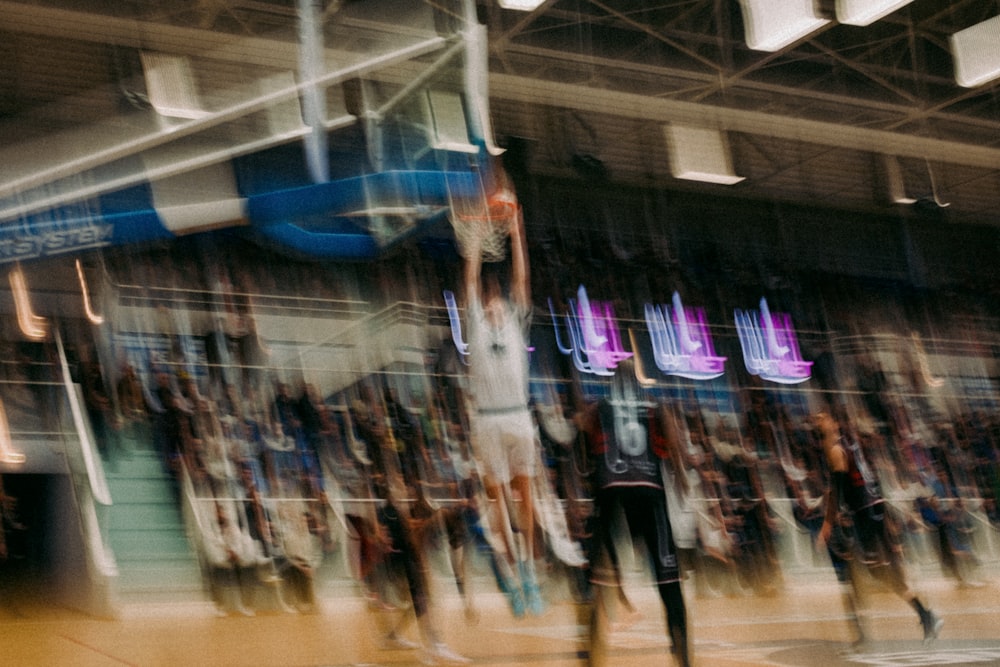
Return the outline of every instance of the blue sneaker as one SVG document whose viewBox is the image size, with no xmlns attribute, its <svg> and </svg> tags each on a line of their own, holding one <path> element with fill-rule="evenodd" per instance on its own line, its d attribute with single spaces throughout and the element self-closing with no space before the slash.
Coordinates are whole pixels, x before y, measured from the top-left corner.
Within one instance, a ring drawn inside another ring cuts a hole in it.
<svg viewBox="0 0 1000 667">
<path fill-rule="evenodd" d="M 532 615 L 537 616 L 541 615 L 544 611 L 544 603 L 541 596 L 535 573 L 524 561 L 519 564 L 519 572 L 522 583 L 523 590 L 528 610 Z"/>
<path fill-rule="evenodd" d="M 545 607 L 544 602 L 541 596 L 539 586 L 535 583 L 524 583 L 524 592 L 527 604 L 528 610 L 533 616 L 540 616 L 544 611 Z"/>
<path fill-rule="evenodd" d="M 513 615 L 517 618 L 522 618 L 526 612 L 525 598 L 521 590 L 511 586 L 506 592 Z"/>
</svg>

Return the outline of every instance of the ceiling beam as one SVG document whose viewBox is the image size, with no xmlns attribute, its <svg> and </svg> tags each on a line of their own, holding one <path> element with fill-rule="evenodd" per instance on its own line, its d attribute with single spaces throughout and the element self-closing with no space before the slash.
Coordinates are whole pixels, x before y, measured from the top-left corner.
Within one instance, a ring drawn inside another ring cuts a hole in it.
<svg viewBox="0 0 1000 667">
<path fill-rule="evenodd" d="M 490 89 L 493 96 L 526 104 L 538 104 L 587 112 L 658 122 L 679 122 L 821 145 L 841 147 L 867 152 L 876 152 L 988 169 L 1000 169 L 1000 148 L 952 141 L 759 112 L 712 106 L 704 104 L 658 98 L 618 91 L 495 73 L 490 76 Z"/>
<path fill-rule="evenodd" d="M 562 51 L 522 45 L 512 46 L 507 50 L 508 56 L 506 62 L 509 68 L 517 65 L 509 56 L 513 54 L 539 59 L 549 67 L 554 63 L 569 64 L 584 64 L 619 73 L 617 80 L 629 80 L 629 75 L 643 77 L 657 77 L 661 81 L 673 80 L 683 82 L 682 87 L 655 92 L 655 96 L 664 97 L 668 96 L 676 97 L 693 90 L 702 91 L 707 90 L 724 93 L 717 85 L 718 78 L 710 73 L 664 66 L 656 63 L 627 61 L 605 58 L 589 54 L 573 54 Z M 795 87 L 743 78 L 731 90 L 749 91 L 779 99 L 807 100 L 896 116 L 891 122 L 901 124 L 909 122 L 915 109 L 910 105 L 882 100 L 857 98 L 805 87 Z M 1000 137 L 1000 122 L 983 117 L 945 113 L 935 107 L 927 119 L 995 131 Z M 974 96 L 964 89 L 962 99 Z M 943 109 L 959 100 L 950 99 Z M 532 76 L 525 72 L 521 72 L 521 76 Z M 703 99 L 706 95 L 701 95 L 696 99 Z M 984 91 L 973 91 L 982 95 Z"/>
</svg>

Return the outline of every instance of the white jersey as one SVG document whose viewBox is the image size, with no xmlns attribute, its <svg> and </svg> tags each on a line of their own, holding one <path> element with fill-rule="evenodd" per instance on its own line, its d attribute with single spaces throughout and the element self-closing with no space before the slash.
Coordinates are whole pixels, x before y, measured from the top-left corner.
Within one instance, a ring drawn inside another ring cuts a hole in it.
<svg viewBox="0 0 1000 667">
<path fill-rule="evenodd" d="M 525 337 L 529 313 L 522 308 L 507 306 L 502 325 L 495 329 L 486 319 L 482 306 L 478 298 L 472 297 L 469 304 L 468 319 L 469 386 L 478 410 L 487 412 L 511 410 L 528 407 L 528 357 Z"/>
</svg>

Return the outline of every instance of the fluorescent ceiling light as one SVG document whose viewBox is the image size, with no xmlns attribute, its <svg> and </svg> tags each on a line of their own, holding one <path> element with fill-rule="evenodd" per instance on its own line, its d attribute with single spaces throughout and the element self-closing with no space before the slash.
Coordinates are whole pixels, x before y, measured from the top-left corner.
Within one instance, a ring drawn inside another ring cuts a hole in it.
<svg viewBox="0 0 1000 667">
<path fill-rule="evenodd" d="M 546 0 L 499 0 L 499 5 L 501 8 L 521 11 L 533 11 L 543 4 Z"/>
<path fill-rule="evenodd" d="M 904 204 L 915 204 L 918 200 L 910 196 L 907 191 L 906 185 L 901 166 L 897 157 L 892 155 L 882 155 L 887 188 L 890 199 L 893 203 Z"/>
<path fill-rule="evenodd" d="M 994 79 L 1000 77 L 1000 15 L 955 33 L 951 36 L 950 41 L 954 62 L 956 82 L 964 87 L 975 87 Z"/>
<path fill-rule="evenodd" d="M 201 106 L 193 72 L 187 57 L 146 51 L 141 51 L 140 56 L 145 76 L 149 102 L 160 115 L 177 118 L 194 119 L 201 118 L 209 114 Z"/>
<path fill-rule="evenodd" d="M 679 174 L 675 174 L 676 179 L 691 180 L 708 183 L 724 185 L 734 185 L 746 179 L 744 177 L 707 172 L 689 171 Z"/>
<path fill-rule="evenodd" d="M 728 144 L 725 135 L 719 130 L 674 124 L 664 125 L 664 132 L 667 142 L 672 174 L 675 178 L 727 185 L 739 183 L 745 178 L 735 175 L 732 168 Z"/>
<path fill-rule="evenodd" d="M 941 201 L 930 162 L 926 159 L 919 163 L 913 159 L 905 159 L 905 165 L 899 156 L 883 154 L 882 158 L 888 194 L 893 203 L 911 205 L 921 203 L 929 204 L 933 203 L 939 208 L 947 208 L 951 203 Z"/>
<path fill-rule="evenodd" d="M 426 127 L 429 143 L 435 149 L 475 154 L 479 149 L 470 140 L 462 98 L 458 93 L 433 89 L 428 89 L 424 98 L 424 110 Z"/>
<path fill-rule="evenodd" d="M 831 21 L 816 16 L 813 0 L 739 0 L 744 18 L 746 42 L 751 49 L 765 51 L 777 51 L 796 42 L 829 23 Z"/>
<path fill-rule="evenodd" d="M 836 0 L 836 16 L 840 23 L 859 26 L 866 26 L 912 2 L 912 0 Z"/>
</svg>

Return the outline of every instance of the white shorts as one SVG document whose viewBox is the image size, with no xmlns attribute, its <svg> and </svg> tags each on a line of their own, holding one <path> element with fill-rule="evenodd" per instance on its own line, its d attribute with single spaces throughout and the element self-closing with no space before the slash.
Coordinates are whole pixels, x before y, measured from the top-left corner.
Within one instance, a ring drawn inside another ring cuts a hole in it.
<svg viewBox="0 0 1000 667">
<path fill-rule="evenodd" d="M 535 463 L 537 458 L 535 425 L 529 412 L 527 408 L 510 412 L 490 413 L 477 413 L 472 420 L 472 443 L 477 456 L 483 468 L 483 474 L 498 484 L 508 484 L 514 477 L 523 476 L 533 477 L 535 473 Z"/>
</svg>

